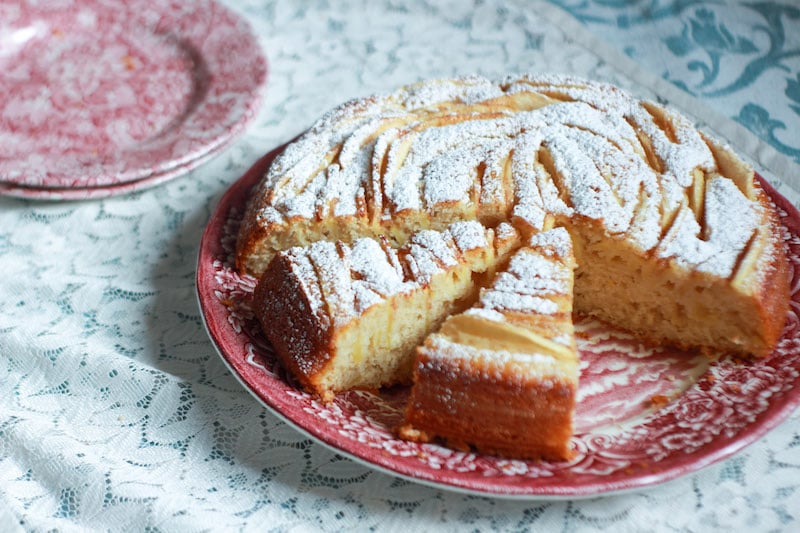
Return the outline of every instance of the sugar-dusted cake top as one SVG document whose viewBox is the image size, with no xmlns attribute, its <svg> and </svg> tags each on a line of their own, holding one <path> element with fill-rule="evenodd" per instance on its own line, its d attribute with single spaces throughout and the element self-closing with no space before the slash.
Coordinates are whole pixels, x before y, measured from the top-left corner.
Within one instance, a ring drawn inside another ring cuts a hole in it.
<svg viewBox="0 0 800 533">
<path fill-rule="evenodd" d="M 278 233 L 299 224 L 318 225 L 338 219 L 375 235 L 402 227 L 407 234 L 444 219 L 477 219 L 487 223 L 505 219 L 532 232 L 543 230 L 548 219 L 592 221 L 610 237 L 625 239 L 635 248 L 690 269 L 730 278 L 762 219 L 752 170 L 723 146 L 699 132 L 688 119 L 653 102 L 642 101 L 611 85 L 563 76 L 529 75 L 494 81 L 477 76 L 421 82 L 401 88 L 392 93 L 349 101 L 326 114 L 276 159 L 257 190 L 244 225 L 242 243 L 249 243 L 248 232 Z M 239 252 L 242 256 L 254 253 L 243 244 Z"/>
<path fill-rule="evenodd" d="M 475 221 L 456 222 L 444 231 L 425 230 L 415 234 L 407 244 L 400 248 L 393 247 L 384 239 L 362 238 L 349 245 L 321 240 L 304 247 L 294 247 L 282 253 L 285 262 L 303 288 L 303 294 L 297 295 L 309 303 L 312 309 L 324 309 L 319 316 L 329 316 L 336 322 L 346 323 L 361 315 L 373 305 L 395 295 L 416 290 L 426 285 L 432 277 L 458 265 L 468 253 L 479 253 L 488 247 L 494 246 L 494 233 Z M 294 294 L 285 294 L 285 298 L 293 298 Z"/>
</svg>

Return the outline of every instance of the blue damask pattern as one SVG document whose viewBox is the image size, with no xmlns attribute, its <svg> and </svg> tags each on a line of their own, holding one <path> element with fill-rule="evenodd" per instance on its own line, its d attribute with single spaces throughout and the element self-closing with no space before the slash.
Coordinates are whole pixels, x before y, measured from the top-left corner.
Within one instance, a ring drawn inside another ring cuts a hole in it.
<svg viewBox="0 0 800 533">
<path fill-rule="evenodd" d="M 660 69 L 661 76 L 688 93 L 705 101 L 727 116 L 739 122 L 783 154 L 800 163 L 800 4 L 790 0 L 753 2 L 749 1 L 645 0 L 553 0 L 605 39 L 613 43 L 648 69 Z M 749 99 L 748 95 L 773 95 L 775 86 L 781 87 L 780 98 L 768 100 Z"/>
</svg>

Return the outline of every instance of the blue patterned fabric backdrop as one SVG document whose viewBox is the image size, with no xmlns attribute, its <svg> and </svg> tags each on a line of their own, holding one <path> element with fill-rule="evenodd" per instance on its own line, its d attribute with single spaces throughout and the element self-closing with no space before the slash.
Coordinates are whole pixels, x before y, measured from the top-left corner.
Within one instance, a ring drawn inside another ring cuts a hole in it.
<svg viewBox="0 0 800 533">
<path fill-rule="evenodd" d="M 800 3 L 792 0 L 773 1 L 627 0 L 552 0 L 572 14 L 598 36 L 617 47 L 643 67 L 655 73 L 743 125 L 781 153 L 800 163 Z M 769 100 L 760 96 L 769 94 Z"/>
</svg>

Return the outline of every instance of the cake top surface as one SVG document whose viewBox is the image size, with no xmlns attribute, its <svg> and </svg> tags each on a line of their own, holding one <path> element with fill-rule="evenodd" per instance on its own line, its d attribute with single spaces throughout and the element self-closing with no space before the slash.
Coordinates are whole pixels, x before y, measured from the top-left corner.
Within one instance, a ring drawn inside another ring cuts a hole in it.
<svg viewBox="0 0 800 533">
<path fill-rule="evenodd" d="M 335 324 L 342 325 L 361 315 L 372 306 L 392 296 L 420 289 L 430 281 L 431 277 L 461 264 L 470 252 L 480 252 L 493 245 L 493 232 L 475 221 L 455 222 L 444 231 L 427 230 L 416 233 L 404 247 L 394 248 L 384 239 L 360 238 L 351 245 L 320 240 L 304 247 L 294 247 L 281 253 L 291 267 L 293 275 L 302 284 L 303 292 L 301 297 L 307 301 L 313 310 L 324 310 L 319 316 L 331 316 Z"/>
<path fill-rule="evenodd" d="M 461 217 L 479 219 L 491 203 L 537 232 L 544 229 L 547 218 L 588 220 L 602 228 L 610 238 L 621 238 L 637 249 L 685 267 L 721 277 L 731 277 L 762 219 L 751 170 L 725 147 L 701 134 L 688 119 L 655 103 L 639 100 L 611 85 L 564 76 L 528 75 L 493 81 L 477 76 L 420 82 L 387 94 L 352 100 L 328 112 L 275 160 L 257 191 L 252 218 L 263 228 L 288 227 L 300 220 L 357 219 L 388 229 L 404 222 L 409 214 L 418 213 L 434 219 L 445 209 L 460 209 Z"/>
<path fill-rule="evenodd" d="M 494 277 L 490 285 L 482 289 L 476 303 L 463 313 L 449 317 L 438 333 L 431 335 L 426 342 L 423 350 L 428 360 L 471 361 L 476 369 L 492 367 L 494 373 L 512 365 L 518 377 L 556 376 L 576 378 L 578 360 L 573 337 L 572 312 L 574 256 L 571 238 L 564 228 L 556 228 L 534 236 L 511 256 L 506 267 Z"/>
</svg>

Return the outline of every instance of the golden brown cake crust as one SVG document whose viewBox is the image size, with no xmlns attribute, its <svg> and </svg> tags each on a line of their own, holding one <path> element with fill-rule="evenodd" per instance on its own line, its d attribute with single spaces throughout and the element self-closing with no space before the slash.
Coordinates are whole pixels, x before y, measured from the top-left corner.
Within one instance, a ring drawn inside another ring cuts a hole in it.
<svg viewBox="0 0 800 533">
<path fill-rule="evenodd" d="M 403 426 L 399 430 L 399 435 L 409 440 L 428 442 L 435 437 L 446 442 L 449 446 L 464 449 L 475 449 L 482 452 L 517 458 L 555 460 L 567 460 L 573 455 L 569 445 L 573 430 L 573 416 L 576 398 L 576 383 L 556 380 L 546 385 L 537 380 L 525 380 L 509 369 L 500 369 L 488 380 L 464 361 L 431 361 L 421 353 L 415 373 L 413 393 L 408 405 Z M 447 409 L 442 407 L 442 397 L 449 398 Z"/>
<path fill-rule="evenodd" d="M 759 187 L 759 198 L 769 215 L 769 233 L 775 236 L 775 240 L 770 243 L 772 247 L 771 252 L 765 256 L 766 265 L 761 268 L 763 275 L 760 282 L 753 292 L 758 295 L 758 316 L 762 324 L 763 338 L 762 349 L 752 354 L 757 357 L 765 357 L 769 355 L 780 338 L 785 326 L 790 302 L 791 289 L 790 285 L 791 277 L 785 244 L 783 240 L 783 231 L 775 211 L 765 193 Z"/>
<path fill-rule="evenodd" d="M 317 390 L 317 385 L 314 378 L 322 370 L 329 360 L 331 340 L 328 328 L 324 326 L 329 323 L 329 317 L 319 310 L 313 309 L 310 303 L 314 297 L 298 291 L 298 286 L 287 273 L 294 271 L 294 266 L 286 256 L 276 256 L 258 282 L 254 295 L 254 311 L 262 326 L 264 332 L 284 367 L 308 390 Z M 279 293 L 280 298 L 272 297 Z"/>
<path fill-rule="evenodd" d="M 395 249 L 386 239 L 362 238 L 351 244 L 320 241 L 306 247 L 295 247 L 277 254 L 268 265 L 256 287 L 254 312 L 279 358 L 306 390 L 327 401 L 337 392 L 354 388 L 376 389 L 383 386 L 410 382 L 415 347 L 449 315 L 475 299 L 475 279 L 487 275 L 517 246 L 518 234 L 507 224 L 492 231 L 476 222 L 456 222 L 442 232 L 423 231 L 414 234 L 406 245 Z"/>
</svg>

